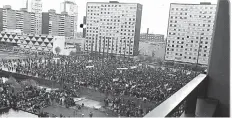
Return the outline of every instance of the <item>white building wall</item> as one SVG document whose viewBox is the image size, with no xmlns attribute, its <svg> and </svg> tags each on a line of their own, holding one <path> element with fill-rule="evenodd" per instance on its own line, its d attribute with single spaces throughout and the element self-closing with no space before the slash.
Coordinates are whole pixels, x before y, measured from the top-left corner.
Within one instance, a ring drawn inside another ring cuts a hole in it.
<svg viewBox="0 0 232 118">
<path fill-rule="evenodd" d="M 216 10 L 216 5 L 202 4 L 177 4 L 173 3 L 175 4 L 171 4 L 170 9 L 169 22 L 167 38 L 166 52 L 165 56 L 165 60 L 169 60 L 173 61 L 189 63 L 197 63 L 207 65 L 210 52 L 209 54 L 210 49 L 213 30 L 215 14 Z"/>
<path fill-rule="evenodd" d="M 67 12 L 69 16 L 74 16 L 73 24 L 74 38 L 75 40 L 77 37 L 77 32 L 76 34 L 77 30 L 78 25 L 77 27 L 78 15 L 78 7 L 76 3 L 72 0 L 66 0 L 66 1 L 61 3 L 60 6 L 60 10 L 61 12 L 66 11 Z"/>
<path fill-rule="evenodd" d="M 28 0 L 28 11 L 30 12 L 34 12 L 35 14 L 35 21 L 34 24 L 35 22 L 34 30 L 35 28 L 34 33 L 37 34 L 41 34 L 42 32 L 42 0 Z"/>
<path fill-rule="evenodd" d="M 65 55 L 66 51 L 65 50 L 65 36 L 54 36 L 53 43 L 53 53 L 56 54 L 55 48 L 58 47 L 60 47 L 61 53 L 60 51 L 60 55 Z"/>
<path fill-rule="evenodd" d="M 138 9 L 138 4 L 136 3 L 98 3 L 90 2 L 92 3 L 87 3 L 86 11 L 86 23 L 87 25 L 86 32 L 85 51 L 90 51 L 88 52 L 94 51 L 102 53 L 109 53 L 121 55 L 133 55 L 133 51 L 135 38 L 136 15 L 136 13 Z"/>
</svg>

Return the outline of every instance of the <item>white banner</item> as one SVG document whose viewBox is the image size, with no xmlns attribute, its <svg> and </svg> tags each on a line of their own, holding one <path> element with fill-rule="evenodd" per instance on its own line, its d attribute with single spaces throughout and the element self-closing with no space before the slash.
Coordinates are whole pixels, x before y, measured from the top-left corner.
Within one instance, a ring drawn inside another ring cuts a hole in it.
<svg viewBox="0 0 232 118">
<path fill-rule="evenodd" d="M 127 70 L 129 68 L 116 68 L 119 70 Z"/>
<path fill-rule="evenodd" d="M 114 80 L 113 78 L 113 82 L 115 82 L 119 80 L 119 78 L 115 78 Z"/>
<path fill-rule="evenodd" d="M 131 69 L 136 69 L 138 67 L 136 66 L 132 66 Z"/>
<path fill-rule="evenodd" d="M 95 65 L 91 66 L 86 66 L 86 68 L 93 68 L 94 66 Z"/>
</svg>

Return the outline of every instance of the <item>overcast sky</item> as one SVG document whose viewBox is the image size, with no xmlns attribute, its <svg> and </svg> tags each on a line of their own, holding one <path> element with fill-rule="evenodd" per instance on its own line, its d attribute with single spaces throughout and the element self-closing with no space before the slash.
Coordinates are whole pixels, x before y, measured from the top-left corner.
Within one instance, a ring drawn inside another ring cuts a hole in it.
<svg viewBox="0 0 232 118">
<path fill-rule="evenodd" d="M 211 2 L 212 4 L 216 4 L 218 0 L 117 0 L 117 1 L 121 2 L 134 3 L 139 3 L 143 5 L 142 21 L 141 26 L 141 33 L 145 33 L 147 28 L 150 28 L 150 33 L 163 34 L 166 36 L 167 30 L 168 21 L 169 13 L 169 9 L 170 3 L 193 3 L 198 4 L 201 2 Z M 86 6 L 86 2 L 106 2 L 111 1 L 109 0 L 72 0 L 77 3 L 78 7 L 78 24 L 81 24 L 83 20 L 83 16 L 85 16 Z M 60 12 L 60 3 L 64 1 L 65 0 L 42 0 L 43 4 L 43 11 L 45 12 L 49 10 L 50 9 L 55 9 L 59 14 Z M 17 10 L 23 7 L 25 2 L 24 1 L 26 0 L 0 0 L 0 8 L 4 5 L 11 5 L 13 9 Z M 78 31 L 81 31 L 80 27 L 79 29 L 78 27 Z M 116 1 L 116 0 L 110 0 L 112 1 Z"/>
</svg>

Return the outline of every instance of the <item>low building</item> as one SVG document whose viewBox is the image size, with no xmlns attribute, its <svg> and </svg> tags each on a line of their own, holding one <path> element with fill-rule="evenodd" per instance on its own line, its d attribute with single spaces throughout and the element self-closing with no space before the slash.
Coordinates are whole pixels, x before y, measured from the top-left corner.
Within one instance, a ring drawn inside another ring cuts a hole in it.
<svg viewBox="0 0 232 118">
<path fill-rule="evenodd" d="M 155 59 L 161 58 L 159 59 L 164 60 L 165 50 L 165 42 L 140 42 L 139 47 L 139 51 L 140 55 L 145 56 L 150 56 L 154 58 Z"/>
<path fill-rule="evenodd" d="M 2 31 L 0 35 L 0 42 L 3 43 L 10 43 L 18 46 L 22 49 L 31 51 L 40 52 L 52 52 L 54 48 L 58 46 L 61 48 L 61 53 L 65 48 L 65 37 L 63 36 L 57 36 L 45 35 L 41 35 L 25 34 L 17 32 L 9 31 L 5 30 L 7 31 Z"/>
<path fill-rule="evenodd" d="M 75 50 L 81 52 L 84 51 L 84 44 L 85 38 L 80 38 L 74 39 L 66 38 L 65 45 L 66 43 L 66 47 L 74 47 L 77 49 Z"/>
<path fill-rule="evenodd" d="M 141 34 L 140 35 L 140 41 L 147 41 L 152 42 L 150 41 L 155 42 L 164 42 L 164 35 L 160 34 L 151 34 L 143 33 Z"/>
</svg>

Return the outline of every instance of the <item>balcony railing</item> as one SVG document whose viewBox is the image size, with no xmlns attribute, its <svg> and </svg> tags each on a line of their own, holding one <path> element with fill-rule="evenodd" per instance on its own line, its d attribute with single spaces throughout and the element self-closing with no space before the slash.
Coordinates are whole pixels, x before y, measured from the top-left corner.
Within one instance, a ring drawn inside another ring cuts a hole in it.
<svg viewBox="0 0 232 118">
<path fill-rule="evenodd" d="M 204 74 L 200 74 L 175 93 L 162 103 L 146 115 L 143 117 L 178 117 L 182 115 L 184 112 L 185 116 L 195 117 L 196 104 L 197 102 L 197 97 L 204 97 L 206 91 L 206 86 L 207 86 L 205 81 L 207 80 L 207 76 Z"/>
</svg>

